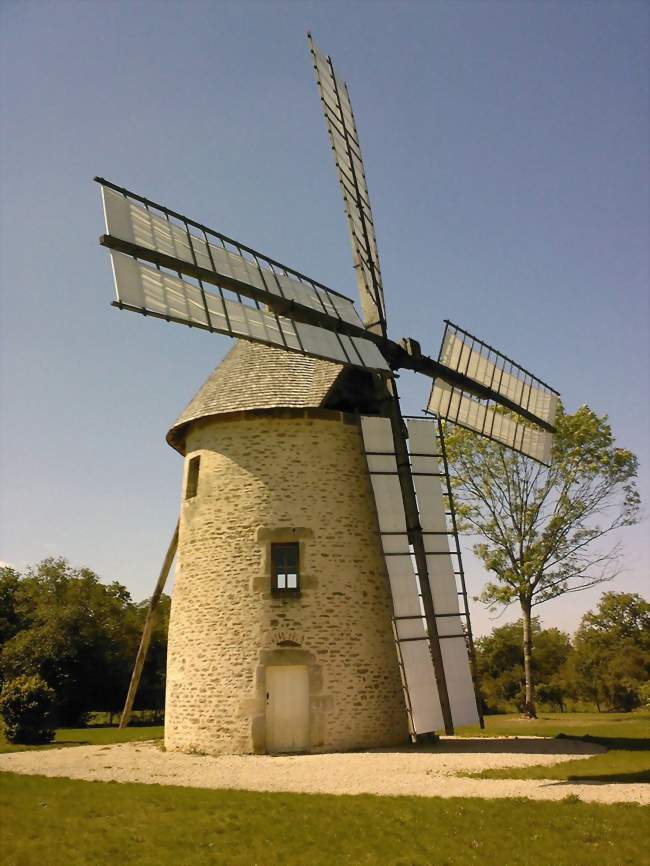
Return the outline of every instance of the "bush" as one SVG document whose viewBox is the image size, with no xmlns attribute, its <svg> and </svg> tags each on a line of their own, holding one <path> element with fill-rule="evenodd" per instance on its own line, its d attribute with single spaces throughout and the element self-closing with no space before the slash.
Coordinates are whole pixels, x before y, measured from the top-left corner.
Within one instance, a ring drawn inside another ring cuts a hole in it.
<svg viewBox="0 0 650 866">
<path fill-rule="evenodd" d="M 53 711 L 55 696 L 54 692 L 40 676 L 21 676 L 5 682 L 0 693 L 0 714 L 4 721 L 6 738 L 10 743 L 31 744 L 50 743 L 54 738 Z"/>
</svg>

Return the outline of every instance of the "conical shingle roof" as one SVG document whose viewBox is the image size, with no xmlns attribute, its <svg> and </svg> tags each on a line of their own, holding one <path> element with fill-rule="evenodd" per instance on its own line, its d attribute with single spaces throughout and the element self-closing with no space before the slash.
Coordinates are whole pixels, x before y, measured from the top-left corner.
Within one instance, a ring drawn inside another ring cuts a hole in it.
<svg viewBox="0 0 650 866">
<path fill-rule="evenodd" d="M 344 368 L 340 365 L 245 341 L 238 341 L 216 368 L 172 426 L 167 435 L 168 444 L 183 453 L 183 433 L 188 424 L 199 419 L 234 412 L 279 408 L 320 408 Z"/>
</svg>

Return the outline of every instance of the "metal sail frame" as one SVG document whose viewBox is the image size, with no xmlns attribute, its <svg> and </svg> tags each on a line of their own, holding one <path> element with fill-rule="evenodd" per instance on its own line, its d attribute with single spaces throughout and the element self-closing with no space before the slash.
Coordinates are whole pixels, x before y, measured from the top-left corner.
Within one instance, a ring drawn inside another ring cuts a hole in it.
<svg viewBox="0 0 650 866">
<path fill-rule="evenodd" d="M 179 277 L 191 277 L 197 284 L 194 288 L 205 299 L 204 282 L 216 286 L 221 297 L 223 288 L 234 293 L 240 302 L 249 298 L 259 310 L 263 304 L 275 315 L 288 317 L 297 322 L 314 325 L 324 330 L 363 339 L 376 345 L 386 362 L 386 372 L 408 369 L 448 383 L 454 388 L 485 401 L 489 401 L 517 414 L 542 430 L 554 432 L 552 424 L 489 385 L 422 353 L 416 340 L 408 339 L 397 342 L 364 327 L 357 315 L 355 320 L 342 316 L 338 310 L 328 311 L 321 301 L 310 306 L 285 296 L 280 285 L 277 291 L 270 291 L 268 284 L 252 283 L 218 271 L 209 256 L 209 245 L 190 232 L 191 227 L 204 236 L 214 238 L 218 243 L 237 251 L 232 256 L 253 266 L 257 272 L 263 272 L 265 263 L 269 265 L 268 274 L 275 276 L 273 269 L 283 272 L 296 283 L 311 287 L 323 297 L 339 299 L 337 303 L 353 303 L 348 297 L 244 244 L 212 229 L 163 205 L 100 177 L 94 179 L 102 186 L 142 205 L 146 211 L 159 210 L 168 224 L 173 218 L 184 226 L 183 233 L 191 239 L 185 244 L 189 253 L 183 259 L 150 245 L 135 243 L 132 237 L 122 237 L 109 233 L 100 236 L 99 243 L 108 249 L 154 265 L 157 270 L 165 269 Z M 125 303 L 119 300 L 112 304 L 117 307 L 168 321 L 213 331 L 209 321 L 182 320 L 166 312 L 157 312 Z M 203 255 L 210 267 L 200 266 L 197 260 L 196 243 L 203 243 L 208 251 Z M 350 357 L 341 357 L 339 363 L 355 363 Z M 547 388 L 540 380 L 534 380 Z"/>
<path fill-rule="evenodd" d="M 313 61 L 313 66 L 346 210 L 354 263 L 364 322 L 367 329 L 386 337 L 386 312 L 376 238 L 359 138 L 349 95 L 347 84 L 339 79 L 335 72 L 331 57 L 323 55 L 315 45 L 309 32 L 307 38 Z"/>
<path fill-rule="evenodd" d="M 433 665 L 445 731 L 449 735 L 454 734 L 454 728 L 452 712 L 437 624 L 434 603 L 430 585 L 424 538 L 420 521 L 414 482 L 411 473 L 404 419 L 402 415 L 395 379 L 387 382 L 388 400 L 384 403 L 386 415 L 390 420 L 397 459 L 397 467 L 403 499 L 408 537 L 413 549 L 417 575 L 427 629 L 429 649 Z"/>
<path fill-rule="evenodd" d="M 377 338 L 365 330 L 352 300 L 250 248 L 164 206 L 100 178 L 95 179 L 101 185 L 108 234 L 101 236 L 100 243 L 111 251 L 117 295 L 114 305 L 119 308 L 214 332 L 279 346 L 288 350 L 356 366 L 390 372 L 388 364 L 375 343 Z"/>
<path fill-rule="evenodd" d="M 476 687 L 476 672 L 472 657 L 473 644 L 462 561 L 440 420 L 409 416 L 406 420 L 409 437 L 408 458 L 416 492 L 420 527 L 425 540 L 425 552 L 429 573 L 423 583 L 415 561 L 398 473 L 396 445 L 389 418 L 363 415 L 360 420 L 364 450 L 377 511 L 380 544 L 384 555 L 392 605 L 393 632 L 412 738 L 431 733 L 442 727 L 444 702 L 440 699 L 439 683 L 429 650 L 429 631 L 425 626 L 423 590 L 428 585 L 435 601 L 434 613 L 454 726 L 482 722 Z M 461 617 L 465 617 L 467 625 L 462 628 Z"/>
<path fill-rule="evenodd" d="M 410 464 L 405 420 L 402 414 L 394 371 L 404 368 L 425 374 L 434 380 L 428 412 L 436 415 L 461 583 L 470 667 L 476 683 L 476 662 L 441 419 L 446 418 L 541 461 L 539 449 L 527 451 L 523 440 L 516 446 L 517 425 L 512 442 L 494 435 L 494 419 L 488 433 L 484 414 L 482 427 L 472 426 L 470 414 L 491 403 L 525 419 L 541 431 L 554 432 L 553 417 L 543 400 L 557 398 L 557 392 L 487 344 L 448 322 L 437 361 L 422 354 L 418 342 L 408 339 L 397 343 L 387 337 L 386 316 L 378 253 L 358 135 L 347 87 L 336 75 L 330 56 L 321 55 L 308 34 L 317 80 L 346 207 L 364 321 L 359 320 L 350 299 L 263 254 L 177 212 L 97 176 L 96 182 L 145 208 L 147 222 L 151 208 L 163 214 L 163 230 L 154 220 L 142 236 L 122 225 L 114 234 L 107 215 L 107 232 L 99 241 L 115 255 L 131 262 L 131 278 L 113 269 L 119 297 L 114 306 L 174 322 L 278 346 L 284 349 L 364 368 L 372 374 L 381 415 L 390 421 L 408 537 L 416 567 L 431 659 L 446 733 L 453 734 L 453 720 L 426 559 L 427 555 Z M 486 377 L 485 368 L 491 363 L 484 350 L 510 365 L 508 375 L 522 388 L 501 388 L 504 375 Z M 463 351 L 445 354 L 448 329 L 472 341 L 465 364 Z M 439 408 L 439 379 L 451 393 L 448 410 L 457 392 L 454 418 L 431 408 Z M 244 331 L 233 328 L 229 310 L 251 320 Z M 138 304 L 120 299 L 120 281 L 125 282 Z M 300 336 L 300 329 L 311 328 L 312 344 L 305 345 Z M 132 703 L 139 677 L 135 672 L 128 696 Z M 323 349 L 322 333 L 330 333 L 329 349 Z M 545 395 L 541 404 L 530 397 L 539 390 Z M 223 290 L 233 293 L 237 300 L 229 303 Z M 205 288 L 205 284 L 217 287 L 218 295 Z M 156 602 L 153 598 L 149 618 L 154 616 Z M 121 724 L 128 722 L 128 702 Z M 143 285 L 156 285 L 148 295 Z M 271 329 L 280 337 L 274 341 L 269 335 Z M 176 304 L 182 312 L 175 316 Z"/>
<path fill-rule="evenodd" d="M 437 361 L 485 385 L 543 422 L 534 427 L 520 423 L 522 413 L 509 407 L 502 400 L 492 407 L 493 398 L 468 394 L 460 384 L 434 378 L 426 412 L 435 415 L 536 460 L 545 465 L 550 464 L 552 443 L 551 426 L 554 422 L 559 402 L 559 392 L 489 344 L 450 321 L 445 319 L 445 328 Z"/>
</svg>

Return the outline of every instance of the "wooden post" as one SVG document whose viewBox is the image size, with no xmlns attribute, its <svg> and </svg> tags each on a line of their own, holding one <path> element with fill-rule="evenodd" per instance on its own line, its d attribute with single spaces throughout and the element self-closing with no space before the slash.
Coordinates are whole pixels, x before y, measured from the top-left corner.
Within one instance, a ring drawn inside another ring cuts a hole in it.
<svg viewBox="0 0 650 866">
<path fill-rule="evenodd" d="M 139 684 L 151 637 L 157 607 L 165 585 L 177 549 L 178 541 L 179 525 L 177 521 L 176 526 L 163 563 L 153 595 L 150 600 L 143 631 L 127 695 L 119 725 L 120 729 L 126 728 L 130 719 L 135 697 Z"/>
</svg>

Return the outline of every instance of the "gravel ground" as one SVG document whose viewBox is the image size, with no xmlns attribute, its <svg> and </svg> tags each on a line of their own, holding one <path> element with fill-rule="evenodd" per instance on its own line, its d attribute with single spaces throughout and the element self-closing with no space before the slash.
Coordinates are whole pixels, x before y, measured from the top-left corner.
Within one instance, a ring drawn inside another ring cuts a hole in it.
<svg viewBox="0 0 650 866">
<path fill-rule="evenodd" d="M 460 778 L 453 774 L 465 771 L 474 772 L 489 768 L 555 764 L 575 756 L 595 754 L 605 750 L 598 746 L 570 740 L 527 738 L 444 738 L 436 745 L 424 747 L 315 755 L 267 756 L 207 756 L 165 752 L 153 742 L 133 742 L 108 746 L 89 746 L 0 754 L 0 771 L 101 781 L 134 782 L 207 788 L 340 794 L 416 795 L 422 796 L 499 798 L 512 797 L 556 800 L 575 794 L 582 800 L 605 803 L 622 802 L 650 803 L 650 784 L 580 784 L 547 780 L 488 780 Z"/>
</svg>

